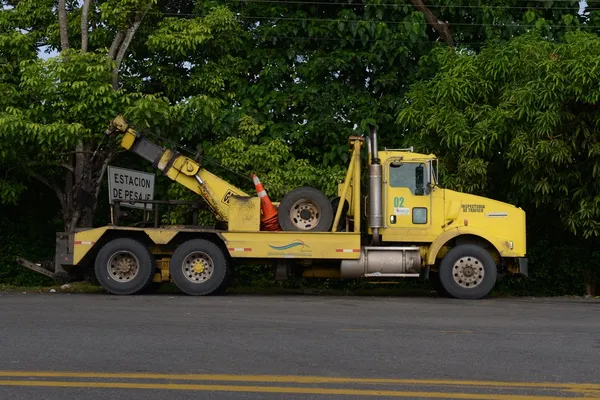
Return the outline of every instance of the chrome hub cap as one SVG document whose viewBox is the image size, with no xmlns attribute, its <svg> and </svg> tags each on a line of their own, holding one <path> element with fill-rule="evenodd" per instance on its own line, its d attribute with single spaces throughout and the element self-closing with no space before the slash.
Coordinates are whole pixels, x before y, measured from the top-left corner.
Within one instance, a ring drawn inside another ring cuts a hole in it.
<svg viewBox="0 0 600 400">
<path fill-rule="evenodd" d="M 185 259 L 182 265 L 182 271 L 184 276 L 192 283 L 202 283 L 206 281 L 211 277 L 214 270 L 213 260 L 207 254 L 200 252 L 195 252 L 188 255 Z"/>
<path fill-rule="evenodd" d="M 107 269 L 110 277 L 118 282 L 125 283 L 134 279 L 139 274 L 139 262 L 135 255 L 127 251 L 121 251 L 112 255 L 107 264 Z"/>
<path fill-rule="evenodd" d="M 320 220 L 320 210 L 316 203 L 310 200 L 306 200 L 302 199 L 294 203 L 290 210 L 289 215 L 290 219 L 295 227 L 301 230 L 310 230 L 317 226 Z"/>
<path fill-rule="evenodd" d="M 465 288 L 473 288 L 481 284 L 485 275 L 485 271 L 481 262 L 481 261 L 474 257 L 462 257 L 454 263 L 452 274 L 453 274 L 453 278 L 458 285 Z"/>
</svg>

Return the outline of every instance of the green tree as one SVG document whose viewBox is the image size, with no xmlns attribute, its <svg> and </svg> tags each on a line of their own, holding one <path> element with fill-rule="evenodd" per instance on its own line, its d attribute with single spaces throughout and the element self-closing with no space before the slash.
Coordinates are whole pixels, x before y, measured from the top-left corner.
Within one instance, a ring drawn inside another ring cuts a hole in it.
<svg viewBox="0 0 600 400">
<path fill-rule="evenodd" d="M 0 38 L 3 49 L 0 84 L 7 92 L 0 110 L 0 128 L 5 136 L 0 151 L 0 162 L 7 172 L 0 182 L 2 200 L 15 202 L 30 176 L 44 183 L 57 193 L 66 230 L 91 224 L 104 171 L 114 155 L 114 145 L 99 147 L 105 125 L 116 113 L 125 113 L 135 124 L 168 136 L 195 150 L 199 144 L 221 143 L 230 135 L 238 136 L 241 121 L 249 117 L 265 128 L 255 141 L 259 145 L 284 140 L 296 159 L 308 159 L 327 166 L 341 165 L 347 161 L 346 138 L 357 128 L 365 130 L 367 123 L 378 123 L 389 138 L 403 134 L 393 123 L 400 97 L 415 78 L 431 75 L 437 67 L 428 54 L 437 44 L 470 46 L 485 39 L 510 37 L 534 25 L 548 34 L 579 23 L 576 2 L 563 2 L 541 6 L 506 0 L 489 7 L 468 0 L 429 4 L 420 0 L 352 3 L 291 1 L 287 2 L 247 1 L 227 3 L 227 8 L 217 1 L 61 0 L 56 8 L 53 0 L 3 0 L 0 15 Z M 60 52 L 60 56 L 49 60 L 38 60 L 37 53 L 41 47 Z"/>
<path fill-rule="evenodd" d="M 394 124 L 395 115 L 409 84 L 420 78 L 429 78 L 438 70 L 435 60 L 428 56 L 432 49 L 446 46 L 477 51 L 486 40 L 505 40 L 533 29 L 539 29 L 547 35 L 561 36 L 566 30 L 581 24 L 584 19 L 578 13 L 578 1 L 544 2 L 505 1 L 484 2 L 468 0 L 427 2 L 418 0 L 396 0 L 392 1 L 359 1 L 346 3 L 323 1 L 250 1 L 232 2 L 231 7 L 240 13 L 240 20 L 250 36 L 247 58 L 251 77 L 237 92 L 244 110 L 265 126 L 265 137 L 282 137 L 292 145 L 297 156 L 310 158 L 326 165 L 340 164 L 347 161 L 346 140 L 356 127 L 365 132 L 369 123 L 377 123 L 383 139 L 399 137 L 404 133 Z"/>
<path fill-rule="evenodd" d="M 504 45 L 490 45 L 477 54 L 441 51 L 436 54 L 441 69 L 434 79 L 414 84 L 407 97 L 406 106 L 398 113 L 398 122 L 408 133 L 408 139 L 420 148 L 444 155 L 448 185 L 468 191 L 494 193 L 524 206 L 552 209 L 571 232 L 586 238 L 600 235 L 600 115 L 598 111 L 600 91 L 596 83 L 600 77 L 600 38 L 594 34 L 582 32 L 566 33 L 564 42 L 556 42 L 535 34 L 521 36 Z"/>
<path fill-rule="evenodd" d="M 207 103 L 201 95 L 175 106 L 163 93 L 149 94 L 144 88 L 134 63 L 128 61 L 127 54 L 139 30 L 148 31 L 149 27 L 142 24 L 147 15 L 153 16 L 148 23 L 154 25 L 159 15 L 155 1 L 121 0 L 70 2 L 59 1 L 57 12 L 53 1 L 24 0 L 12 3 L 4 1 L 0 17 L 0 39 L 3 50 L 0 62 L 0 84 L 8 93 L 0 101 L 0 129 L 3 139 L 0 145 L 0 164 L 5 172 L 0 179 L 1 199 L 5 202 L 17 202 L 29 179 L 36 179 L 51 188 L 58 198 L 65 229 L 71 231 L 78 226 L 91 226 L 106 168 L 117 152 L 115 142 L 106 142 L 103 133 L 109 121 L 118 113 L 123 113 L 138 125 L 159 127 L 168 125 L 170 119 L 184 116 L 193 121 L 200 103 Z M 211 32 L 224 19 L 211 23 L 218 11 L 195 21 L 196 29 L 208 31 L 202 42 L 210 42 Z M 171 33 L 158 30 L 151 44 L 166 46 Z M 44 60 L 37 55 L 41 47 L 60 52 L 59 56 Z M 232 25 L 224 23 L 223 32 Z M 141 37 L 139 41 L 145 43 L 148 37 Z"/>
<path fill-rule="evenodd" d="M 109 163 L 136 162 L 118 153 L 116 142 L 101 135 L 110 119 L 120 112 L 142 129 L 165 136 L 195 153 L 202 146 L 206 154 L 229 168 L 218 172 L 242 187 L 251 182 L 241 177 L 257 171 L 275 198 L 300 184 L 314 185 L 333 195 L 336 179 L 347 161 L 347 137 L 358 129 L 364 132 L 368 123 L 377 123 L 384 144 L 395 145 L 408 135 L 404 126 L 395 124 L 397 111 L 404 105 L 403 96 L 411 84 L 442 71 L 444 59 L 431 50 L 452 48 L 453 58 L 469 52 L 478 53 L 485 41 L 504 41 L 533 29 L 548 38 L 565 40 L 565 33 L 576 28 L 591 31 L 598 15 L 578 15 L 578 1 L 547 2 L 506 0 L 485 3 L 472 0 L 409 0 L 333 2 L 327 1 L 272 1 L 126 0 L 0 0 L 0 85 L 5 94 L 0 101 L 0 201 L 17 205 L 26 188 L 33 192 L 32 178 L 44 183 L 56 195 L 65 230 L 91 225 L 102 187 L 104 170 Z M 456 185 L 470 185 L 469 190 L 485 190 L 481 168 L 490 160 L 462 157 L 462 174 L 454 174 Z M 432 135 L 429 146 L 448 154 L 446 143 Z M 40 49 L 59 52 L 59 56 L 44 60 L 37 57 Z M 489 163 L 501 170 L 502 162 Z"/>
</svg>

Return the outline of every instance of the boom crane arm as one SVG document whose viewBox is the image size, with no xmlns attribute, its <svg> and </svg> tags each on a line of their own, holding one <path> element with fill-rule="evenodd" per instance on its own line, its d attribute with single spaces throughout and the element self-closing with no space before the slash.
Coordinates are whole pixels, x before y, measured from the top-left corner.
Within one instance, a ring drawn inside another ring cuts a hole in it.
<svg viewBox="0 0 600 400">
<path fill-rule="evenodd" d="M 207 203 L 217 218 L 222 221 L 227 221 L 229 213 L 229 199 L 233 196 L 250 197 L 246 193 L 203 168 L 199 163 L 172 150 L 163 148 L 151 142 L 133 129 L 122 116 L 117 116 L 112 122 L 107 134 L 119 131 L 123 133 L 123 137 L 121 141 L 121 146 L 131 152 L 136 154 L 150 162 L 166 176 L 201 196 Z"/>
</svg>

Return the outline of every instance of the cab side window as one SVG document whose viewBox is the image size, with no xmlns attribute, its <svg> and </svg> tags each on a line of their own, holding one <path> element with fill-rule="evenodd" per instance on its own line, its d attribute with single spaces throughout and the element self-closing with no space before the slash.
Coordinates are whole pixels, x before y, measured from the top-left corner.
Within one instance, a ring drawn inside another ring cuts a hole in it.
<svg viewBox="0 0 600 400">
<path fill-rule="evenodd" d="M 407 188 L 415 195 L 426 195 L 426 188 L 425 179 L 427 168 L 425 163 L 405 163 L 397 164 L 391 163 L 389 171 L 389 181 L 390 187 L 402 187 Z"/>
</svg>

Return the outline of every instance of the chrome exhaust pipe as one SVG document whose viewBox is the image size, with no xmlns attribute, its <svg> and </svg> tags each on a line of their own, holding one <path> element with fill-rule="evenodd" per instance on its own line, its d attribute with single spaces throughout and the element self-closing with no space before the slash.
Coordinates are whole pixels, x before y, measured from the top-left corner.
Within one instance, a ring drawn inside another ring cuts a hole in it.
<svg viewBox="0 0 600 400">
<path fill-rule="evenodd" d="M 382 182 L 382 166 L 378 157 L 377 136 L 376 129 L 372 126 L 370 130 L 371 132 L 370 139 L 368 142 L 371 146 L 371 163 L 368 170 L 369 180 L 369 206 L 368 225 L 372 232 L 372 238 L 373 244 L 379 244 L 380 240 L 380 236 L 379 229 L 383 227 Z"/>
<path fill-rule="evenodd" d="M 372 143 L 372 163 L 379 163 L 378 154 L 378 147 L 377 134 L 375 128 L 376 127 L 371 126 L 370 130 Z"/>
</svg>

